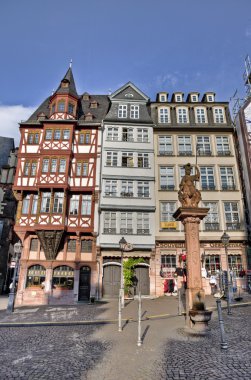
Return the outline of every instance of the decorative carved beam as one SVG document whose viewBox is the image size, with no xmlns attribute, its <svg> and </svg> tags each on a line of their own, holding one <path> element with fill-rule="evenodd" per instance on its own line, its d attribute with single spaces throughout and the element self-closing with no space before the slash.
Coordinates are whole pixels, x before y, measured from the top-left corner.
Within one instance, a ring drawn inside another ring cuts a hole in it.
<svg viewBox="0 0 251 380">
<path fill-rule="evenodd" d="M 38 231 L 37 229 L 36 233 L 43 249 L 47 260 L 55 260 L 58 253 L 59 244 L 60 244 L 64 231 L 50 231 L 42 230 Z"/>
</svg>

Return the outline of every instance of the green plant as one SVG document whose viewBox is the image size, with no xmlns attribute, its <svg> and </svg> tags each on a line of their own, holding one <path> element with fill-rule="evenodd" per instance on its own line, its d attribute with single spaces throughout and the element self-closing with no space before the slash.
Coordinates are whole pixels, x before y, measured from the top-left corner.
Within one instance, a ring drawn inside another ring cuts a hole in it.
<svg viewBox="0 0 251 380">
<path fill-rule="evenodd" d="M 133 285 L 134 271 L 135 266 L 141 263 L 143 263 L 145 262 L 143 258 L 136 258 L 138 259 L 132 258 L 130 258 L 126 261 L 124 261 L 123 266 L 124 285 L 124 287 L 125 293 L 129 294 L 131 289 Z"/>
</svg>

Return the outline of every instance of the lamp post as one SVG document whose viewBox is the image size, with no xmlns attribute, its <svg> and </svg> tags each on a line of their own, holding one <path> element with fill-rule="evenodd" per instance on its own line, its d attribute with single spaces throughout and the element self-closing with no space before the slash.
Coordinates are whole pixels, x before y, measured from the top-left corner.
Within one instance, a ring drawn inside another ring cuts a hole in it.
<svg viewBox="0 0 251 380">
<path fill-rule="evenodd" d="M 122 237 L 119 242 L 119 244 L 121 252 L 121 271 L 120 288 L 120 292 L 121 308 L 124 308 L 124 285 L 123 268 L 123 261 L 124 251 L 127 245 L 127 242 L 124 237 Z"/>
<path fill-rule="evenodd" d="M 227 271 L 227 309 L 228 315 L 231 315 L 230 300 L 230 276 L 229 272 L 228 255 L 228 248 L 227 248 L 229 244 L 230 237 L 229 236 L 225 231 L 224 233 L 221 237 L 221 241 L 224 246 L 225 250 L 226 259 Z"/>
<path fill-rule="evenodd" d="M 13 276 L 11 289 L 9 295 L 8 303 L 7 308 L 7 312 L 10 313 L 14 311 L 14 305 L 16 290 L 16 279 L 18 272 L 19 265 L 19 261 L 21 256 L 23 246 L 22 245 L 21 241 L 19 239 L 19 242 L 15 243 L 14 246 L 14 253 L 15 265 L 14 272 Z"/>
</svg>

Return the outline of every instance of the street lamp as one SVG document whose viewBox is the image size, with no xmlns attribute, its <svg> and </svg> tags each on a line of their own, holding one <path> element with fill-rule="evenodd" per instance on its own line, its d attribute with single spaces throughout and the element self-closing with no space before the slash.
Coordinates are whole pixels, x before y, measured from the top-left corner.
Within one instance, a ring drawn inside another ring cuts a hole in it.
<svg viewBox="0 0 251 380">
<path fill-rule="evenodd" d="M 14 246 L 14 257 L 15 263 L 14 274 L 13 276 L 11 289 L 9 295 L 8 303 L 7 308 L 7 312 L 10 313 L 14 311 L 14 305 L 16 289 L 16 279 L 18 271 L 19 266 L 19 262 L 21 255 L 23 246 L 22 245 L 21 241 L 19 239 L 19 242 L 15 243 Z"/>
<path fill-rule="evenodd" d="M 123 257 L 125 249 L 127 246 L 127 242 L 124 237 L 122 237 L 119 242 L 119 244 L 121 252 L 121 272 L 120 287 L 121 305 L 122 308 L 124 308 L 124 286 L 123 269 Z"/>
<path fill-rule="evenodd" d="M 221 237 L 221 241 L 224 246 L 225 250 L 226 259 L 227 271 L 227 305 L 228 315 L 231 315 L 230 300 L 230 283 L 231 281 L 229 272 L 228 255 L 228 248 L 227 248 L 229 244 L 230 237 L 229 236 L 225 231 L 224 233 Z"/>
</svg>

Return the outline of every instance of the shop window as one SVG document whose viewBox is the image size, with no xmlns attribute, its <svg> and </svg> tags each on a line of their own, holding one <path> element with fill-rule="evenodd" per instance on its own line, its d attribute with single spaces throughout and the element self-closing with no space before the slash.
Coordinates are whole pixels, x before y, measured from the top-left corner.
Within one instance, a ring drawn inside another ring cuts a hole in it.
<svg viewBox="0 0 251 380">
<path fill-rule="evenodd" d="M 169 278 L 173 277 L 173 275 L 176 270 L 176 256 L 174 255 L 161 255 L 161 274 L 160 272 L 161 277 Z"/>
<path fill-rule="evenodd" d="M 53 278 L 52 282 L 53 284 L 53 288 L 68 289 L 73 289 L 74 283 L 74 271 L 71 267 L 67 266 L 58 266 L 60 267 L 56 267 L 53 272 Z"/>
<path fill-rule="evenodd" d="M 218 255 L 206 255 L 205 258 L 205 266 L 207 273 L 207 275 L 216 275 L 220 269 L 220 256 Z"/>
<path fill-rule="evenodd" d="M 228 260 L 229 270 L 233 272 L 237 278 L 242 276 L 243 269 L 242 264 L 241 255 L 228 255 Z"/>
<path fill-rule="evenodd" d="M 26 287 L 30 287 L 35 286 L 40 287 L 42 286 L 44 281 L 45 281 L 45 275 L 46 271 L 44 267 L 40 265 L 34 265 L 28 268 L 27 278 Z M 36 239 L 31 239 L 34 240 L 38 240 Z"/>
</svg>

